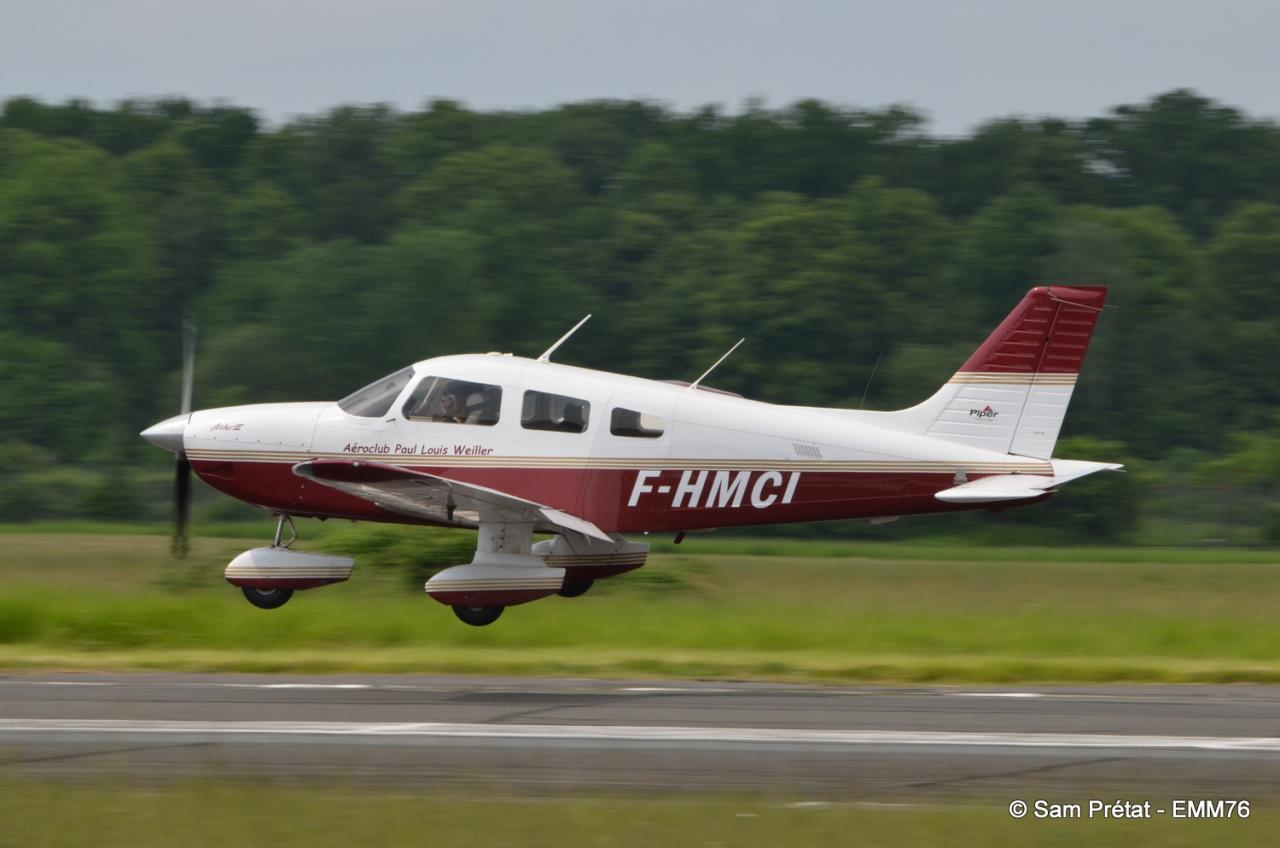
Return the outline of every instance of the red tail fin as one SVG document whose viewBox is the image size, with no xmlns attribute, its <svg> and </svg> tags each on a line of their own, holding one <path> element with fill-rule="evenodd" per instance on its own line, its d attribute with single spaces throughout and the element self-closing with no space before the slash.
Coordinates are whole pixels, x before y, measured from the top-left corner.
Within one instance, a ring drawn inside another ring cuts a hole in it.
<svg viewBox="0 0 1280 848">
<path fill-rule="evenodd" d="M 1043 373 L 1074 374 L 1079 373 L 1094 327 L 1107 295 L 1107 288 L 1099 286 L 1042 286 L 1031 289 L 984 343 L 973 353 L 960 369 L 960 373 Z"/>
<path fill-rule="evenodd" d="M 955 374 L 933 397 L 910 409 L 876 415 L 883 426 L 998 452 L 1041 458 L 1051 457 L 1093 330 L 1106 297 L 1106 287 L 1051 287 L 1034 287 Z"/>
</svg>

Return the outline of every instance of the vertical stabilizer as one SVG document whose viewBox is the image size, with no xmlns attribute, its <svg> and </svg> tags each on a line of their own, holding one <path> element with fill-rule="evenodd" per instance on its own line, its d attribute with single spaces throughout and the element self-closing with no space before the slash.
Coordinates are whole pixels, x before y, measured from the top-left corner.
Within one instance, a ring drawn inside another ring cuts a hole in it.
<svg viewBox="0 0 1280 848">
<path fill-rule="evenodd" d="M 1107 293 L 1106 287 L 1034 287 L 943 387 L 927 401 L 911 409 L 882 414 L 878 422 L 883 426 L 1000 452 L 1050 459 L 1095 325 Z"/>
</svg>

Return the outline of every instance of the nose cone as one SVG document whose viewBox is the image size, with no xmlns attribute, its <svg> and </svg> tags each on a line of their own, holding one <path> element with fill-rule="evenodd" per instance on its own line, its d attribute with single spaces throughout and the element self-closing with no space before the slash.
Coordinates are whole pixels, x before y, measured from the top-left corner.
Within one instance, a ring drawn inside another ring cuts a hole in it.
<svg viewBox="0 0 1280 848">
<path fill-rule="evenodd" d="M 181 454 L 184 450 L 184 432 L 189 418 L 189 414 L 181 414 L 167 419 L 151 426 L 140 433 L 141 436 L 153 444 L 176 454 Z"/>
</svg>

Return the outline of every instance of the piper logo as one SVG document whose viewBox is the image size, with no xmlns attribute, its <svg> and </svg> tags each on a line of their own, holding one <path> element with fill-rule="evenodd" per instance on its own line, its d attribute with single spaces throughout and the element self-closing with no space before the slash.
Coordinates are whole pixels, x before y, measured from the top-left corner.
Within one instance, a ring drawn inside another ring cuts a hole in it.
<svg viewBox="0 0 1280 848">
<path fill-rule="evenodd" d="M 988 404 L 982 409 L 971 409 L 969 413 L 970 417 L 976 417 L 980 419 L 988 419 L 996 417 L 999 413 Z"/>
<path fill-rule="evenodd" d="M 686 470 L 681 473 L 678 483 L 662 482 L 664 476 L 675 472 L 640 470 L 637 474 L 628 503 L 628 507 L 637 507 L 642 496 L 647 494 L 670 495 L 670 508 L 739 508 L 747 501 L 754 509 L 765 509 L 778 504 L 790 504 L 793 499 L 802 472 L 791 472 L 786 475 L 779 471 L 732 471 Z"/>
</svg>

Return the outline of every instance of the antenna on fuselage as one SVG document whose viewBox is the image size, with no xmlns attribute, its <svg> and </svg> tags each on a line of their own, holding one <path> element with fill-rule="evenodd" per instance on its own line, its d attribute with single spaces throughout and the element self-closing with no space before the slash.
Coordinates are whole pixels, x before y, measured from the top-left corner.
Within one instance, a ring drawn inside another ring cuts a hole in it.
<svg viewBox="0 0 1280 848">
<path fill-rule="evenodd" d="M 537 359 L 538 362 L 549 362 L 551 354 L 561 346 L 566 341 L 584 324 L 593 316 L 589 313 L 541 355 Z"/>
<path fill-rule="evenodd" d="M 701 382 L 736 350 L 739 346 L 745 342 L 745 338 L 742 338 L 725 353 L 709 368 L 691 384 L 687 388 L 687 390 L 695 390 Z"/>
<path fill-rule="evenodd" d="M 877 371 L 883 357 L 883 351 L 881 351 L 870 373 L 861 398 L 859 409 L 863 409 L 865 404 L 871 383 Z"/>
</svg>

